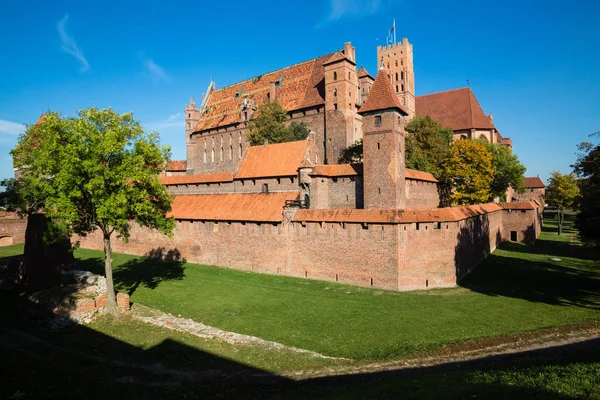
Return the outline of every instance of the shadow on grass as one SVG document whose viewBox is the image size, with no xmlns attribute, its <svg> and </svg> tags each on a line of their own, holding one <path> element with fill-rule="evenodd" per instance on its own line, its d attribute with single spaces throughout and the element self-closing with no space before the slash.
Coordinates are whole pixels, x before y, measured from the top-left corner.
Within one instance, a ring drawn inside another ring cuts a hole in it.
<svg viewBox="0 0 600 400">
<path fill-rule="evenodd" d="M 600 269 L 589 268 L 590 264 L 581 254 L 593 257 L 581 245 L 568 242 L 538 239 L 533 246 L 505 241 L 498 247 L 514 254 L 506 256 L 504 252 L 494 252 L 472 273 L 460 282 L 460 286 L 489 295 L 519 298 L 534 302 L 541 302 L 554 305 L 566 305 L 600 309 Z M 557 257 L 572 257 L 576 259 L 556 261 L 550 259 Z M 556 232 L 553 226 L 545 226 L 543 230 Z"/>
<path fill-rule="evenodd" d="M 566 399 L 572 397 L 548 390 L 550 378 L 540 378 L 539 368 L 563 366 L 569 369 L 570 385 L 579 371 L 590 369 L 585 364 L 597 363 L 600 358 L 600 340 L 596 339 L 581 343 L 513 354 L 486 357 L 476 360 L 448 363 L 435 366 L 400 369 L 377 372 L 315 378 L 297 381 L 211 354 L 175 340 L 167 339 L 149 348 L 135 346 L 81 325 L 74 325 L 58 332 L 52 332 L 42 328 L 22 311 L 28 304 L 16 305 L 17 295 L 2 291 L 0 306 L 5 326 L 0 332 L 0 350 L 3 356 L 0 365 L 3 381 L 0 391 L 1 398 L 35 398 L 64 399 L 73 398 L 102 399 L 114 397 L 132 399 L 165 398 L 230 398 L 234 399 L 275 398 L 340 398 L 347 399 L 392 398 L 418 399 L 427 398 L 480 398 L 495 399 L 516 398 L 539 399 Z M 127 318 L 105 319 L 108 331 L 118 330 Z M 128 329 L 143 330 L 130 333 L 144 337 L 144 325 Z M 499 379 L 508 374 L 510 381 Z M 538 388 L 530 384 L 537 379 Z M 486 374 L 482 380 L 478 374 Z"/>
<path fill-rule="evenodd" d="M 181 280 L 185 277 L 185 260 L 178 249 L 174 249 L 166 250 L 163 246 L 150 251 L 140 258 L 136 258 L 117 266 L 113 266 L 113 276 L 117 290 L 128 293 L 130 296 L 141 286 L 151 289 L 155 289 L 162 281 Z M 77 267 L 81 269 L 88 270 L 97 274 L 104 275 L 104 260 L 100 258 L 89 258 L 84 260 L 77 260 Z"/>
</svg>

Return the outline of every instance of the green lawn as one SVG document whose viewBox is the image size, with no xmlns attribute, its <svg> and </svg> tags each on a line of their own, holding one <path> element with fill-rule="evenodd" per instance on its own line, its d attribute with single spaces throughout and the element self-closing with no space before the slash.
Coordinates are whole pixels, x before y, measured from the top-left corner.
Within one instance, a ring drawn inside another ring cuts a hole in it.
<svg viewBox="0 0 600 400">
<path fill-rule="evenodd" d="M 118 289 L 132 293 L 132 301 L 224 329 L 267 339 L 333 356 L 357 359 L 389 359 L 432 348 L 476 338 L 505 335 L 553 326 L 600 319 L 600 261 L 570 243 L 572 231 L 569 225 L 561 237 L 557 236 L 552 221 L 547 220 L 545 230 L 534 247 L 506 242 L 457 288 L 402 293 L 347 286 L 326 282 L 251 273 L 193 264 L 158 262 L 120 254 L 114 255 L 115 277 Z M 79 250 L 75 253 L 81 266 L 102 273 L 101 252 Z M 561 261 L 550 261 L 556 255 Z"/>
<path fill-rule="evenodd" d="M 600 264 L 596 255 L 574 243 L 571 224 L 559 238 L 550 220 L 535 247 L 506 243 L 457 288 L 401 293 L 345 286 L 323 282 L 255 274 L 190 264 L 143 259 L 119 254 L 115 254 L 115 277 L 120 290 L 132 293 L 132 301 L 223 328 L 333 355 L 348 357 L 361 361 L 384 360 L 476 338 L 493 337 L 571 323 L 600 320 Z M 2 385 L 0 397 L 29 398 L 245 398 L 406 398 L 410 399 L 461 398 L 600 399 L 600 342 L 590 340 L 585 347 L 566 346 L 550 351 L 426 368 L 337 377 L 314 378 L 296 382 L 276 374 L 357 362 L 324 360 L 294 353 L 204 339 L 147 325 L 125 317 L 114 319 L 103 317 L 86 326 L 76 326 L 52 333 L 24 315 L 18 305 L 24 297 L 17 288 L 0 291 L 0 342 Z M 102 272 L 101 253 L 79 249 L 76 254 L 80 266 Z M 0 247 L 0 258 L 21 253 L 22 246 Z"/>
</svg>

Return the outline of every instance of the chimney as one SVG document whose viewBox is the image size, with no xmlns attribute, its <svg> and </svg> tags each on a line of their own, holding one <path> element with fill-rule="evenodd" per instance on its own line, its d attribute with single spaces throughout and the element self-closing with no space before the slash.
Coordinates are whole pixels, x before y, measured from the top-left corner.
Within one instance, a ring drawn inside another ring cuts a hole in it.
<svg viewBox="0 0 600 400">
<path fill-rule="evenodd" d="M 277 92 L 276 83 L 274 82 L 270 82 L 269 85 L 269 98 L 270 102 L 272 102 L 276 100 Z"/>
<path fill-rule="evenodd" d="M 351 42 L 348 42 L 344 43 L 344 53 L 345 57 L 354 62 L 355 62 L 354 57 L 354 50 L 352 46 Z"/>
</svg>

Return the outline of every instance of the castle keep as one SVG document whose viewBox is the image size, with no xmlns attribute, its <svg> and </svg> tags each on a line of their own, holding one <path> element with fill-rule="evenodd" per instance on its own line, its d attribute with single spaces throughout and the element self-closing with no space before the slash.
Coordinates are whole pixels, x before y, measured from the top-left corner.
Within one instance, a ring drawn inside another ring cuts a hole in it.
<svg viewBox="0 0 600 400">
<path fill-rule="evenodd" d="M 503 138 L 493 124 L 491 114 L 486 116 L 469 88 L 415 97 L 412 44 L 405 38 L 400 43 L 377 47 L 378 70 L 375 79 L 363 68 L 357 68 L 355 49 L 347 42 L 341 50 L 219 89 L 212 80 L 198 108 L 192 99 L 186 107 L 186 160 L 170 162 L 161 180 L 175 196 L 171 215 L 178 221 L 173 238 L 133 225 L 129 243 L 113 242 L 113 251 L 143 255 L 157 248 L 176 249 L 190 262 L 246 270 L 397 290 L 406 290 L 453 286 L 472 270 L 504 240 L 533 242 L 539 233 L 541 224 L 540 203 L 535 201 L 484 204 L 465 207 L 440 208 L 437 180 L 429 173 L 407 169 L 405 165 L 405 124 L 415 115 L 429 115 L 455 130 L 455 138 L 479 138 L 511 146 L 510 139 Z M 311 130 L 307 140 L 250 147 L 246 137 L 248 125 L 260 102 L 278 100 L 288 112 L 288 121 L 304 121 Z M 342 149 L 363 138 L 363 162 L 359 164 L 337 164 Z M 101 235 L 97 232 L 81 239 L 81 247 L 102 249 Z"/>
</svg>

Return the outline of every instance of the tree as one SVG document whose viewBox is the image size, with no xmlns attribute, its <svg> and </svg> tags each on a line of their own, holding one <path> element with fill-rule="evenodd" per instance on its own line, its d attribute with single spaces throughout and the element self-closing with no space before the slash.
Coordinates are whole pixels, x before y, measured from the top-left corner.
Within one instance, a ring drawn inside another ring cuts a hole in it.
<svg viewBox="0 0 600 400">
<path fill-rule="evenodd" d="M 579 212 L 576 218 L 576 227 L 578 228 L 580 237 L 584 244 L 600 247 L 600 145 L 595 146 L 591 143 L 587 142 L 583 142 L 578 147 L 579 152 L 576 164 L 573 166 L 575 174 L 579 177 L 580 187 Z M 599 132 L 593 135 L 600 135 Z"/>
<path fill-rule="evenodd" d="M 351 145 L 343 149 L 339 158 L 338 161 L 339 164 L 347 164 L 358 163 L 362 162 L 363 158 L 363 140 L 362 138 Z"/>
<path fill-rule="evenodd" d="M 452 204 L 465 205 L 482 203 L 488 201 L 490 197 L 490 185 L 492 181 L 492 155 L 486 148 L 484 144 L 468 140 L 460 140 L 452 143 L 450 149 L 449 156 L 443 164 L 442 173 L 442 180 L 449 183 L 452 187 L 452 192 L 449 197 Z"/>
<path fill-rule="evenodd" d="M 287 112 L 278 101 L 261 103 L 257 109 L 256 116 L 249 122 L 249 129 L 248 138 L 251 146 L 262 145 L 266 140 L 270 143 L 279 143 L 303 140 L 307 137 L 309 132 L 305 123 L 292 122 L 289 127 L 284 123 L 287 119 Z"/>
<path fill-rule="evenodd" d="M 558 235 L 561 235 L 564 219 L 564 214 L 566 209 L 574 206 L 579 196 L 579 189 L 576 176 L 572 173 L 567 175 L 556 172 L 552 172 L 546 192 L 546 201 L 558 208 L 558 213 L 557 217 L 558 221 Z"/>
<path fill-rule="evenodd" d="M 506 201 L 506 191 L 511 186 L 517 191 L 522 192 L 525 190 L 524 183 L 524 174 L 527 168 L 521 164 L 516 154 L 513 154 L 509 147 L 477 140 L 479 142 L 484 143 L 487 149 L 492 155 L 492 160 L 493 178 L 490 185 L 491 197 L 498 197 L 502 201 Z"/>
<path fill-rule="evenodd" d="M 416 116 L 407 124 L 405 129 L 407 133 L 405 139 L 406 167 L 409 168 L 432 173 L 437 179 L 441 178 L 443 165 L 449 154 L 450 145 L 453 135 L 451 128 L 445 128 L 438 122 L 428 116 L 422 117 Z"/>
<path fill-rule="evenodd" d="M 62 118 L 58 113 L 48 113 L 42 123 L 28 128 L 20 138 L 19 145 L 12 151 L 16 167 L 23 171 L 20 178 L 22 198 L 33 200 L 65 232 L 84 235 L 98 229 L 102 232 L 104 244 L 105 270 L 107 282 L 107 308 L 111 313 L 117 310 L 112 274 L 112 257 L 111 239 L 115 233 L 125 241 L 129 238 L 131 222 L 170 234 L 175 222 L 165 216 L 170 210 L 172 198 L 158 179 L 158 175 L 169 158 L 170 148 L 159 145 L 158 133 L 146 133 L 130 112 L 120 115 L 110 109 L 102 110 L 91 108 L 79 111 L 76 118 Z"/>
</svg>

